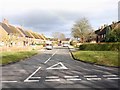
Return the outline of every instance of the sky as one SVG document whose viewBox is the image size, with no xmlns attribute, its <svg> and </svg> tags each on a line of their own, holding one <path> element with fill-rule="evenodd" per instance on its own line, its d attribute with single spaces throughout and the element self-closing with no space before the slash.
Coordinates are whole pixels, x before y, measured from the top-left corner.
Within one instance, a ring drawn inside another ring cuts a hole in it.
<svg viewBox="0 0 120 90">
<path fill-rule="evenodd" d="M 111 24 L 113 20 L 114 21 L 118 21 L 118 4 L 119 0 L 0 0 L 0 22 L 5 18 L 9 20 L 9 23 L 17 26 L 21 26 L 22 25 L 26 30 L 29 29 L 34 31 L 35 32 L 41 33 L 48 37 L 51 37 L 53 32 L 60 32 L 64 33 L 66 37 L 71 37 L 71 28 L 72 28 L 74 23 L 81 18 L 86 18 L 90 21 L 89 22 L 95 31 L 96 30 L 102 25 L 107 24 Z"/>
</svg>

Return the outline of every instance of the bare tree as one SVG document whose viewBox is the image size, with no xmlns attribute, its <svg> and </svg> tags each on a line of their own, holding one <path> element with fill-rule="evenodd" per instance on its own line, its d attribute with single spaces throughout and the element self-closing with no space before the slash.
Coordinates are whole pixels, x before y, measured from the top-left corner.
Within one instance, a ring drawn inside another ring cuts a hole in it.
<svg viewBox="0 0 120 90">
<path fill-rule="evenodd" d="M 65 39 L 65 35 L 62 33 L 60 33 L 59 38 L 61 40 Z"/>
<path fill-rule="evenodd" d="M 61 40 L 65 39 L 65 35 L 63 33 L 59 32 L 53 32 L 52 35 L 53 38 L 59 40 L 57 39 Z"/>
<path fill-rule="evenodd" d="M 72 33 L 73 37 L 78 38 L 80 38 L 81 42 L 85 42 L 90 32 L 91 32 L 92 28 L 89 22 L 86 18 L 81 18 L 80 20 L 76 21 L 74 25 L 73 26 L 71 33 Z"/>
</svg>

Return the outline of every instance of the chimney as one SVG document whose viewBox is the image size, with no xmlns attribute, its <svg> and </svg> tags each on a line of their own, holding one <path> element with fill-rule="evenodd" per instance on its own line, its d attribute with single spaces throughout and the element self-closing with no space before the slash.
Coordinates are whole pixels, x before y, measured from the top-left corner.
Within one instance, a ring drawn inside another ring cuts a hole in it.
<svg viewBox="0 0 120 90">
<path fill-rule="evenodd" d="M 9 24 L 8 20 L 4 18 L 2 22 L 8 25 Z"/>
</svg>

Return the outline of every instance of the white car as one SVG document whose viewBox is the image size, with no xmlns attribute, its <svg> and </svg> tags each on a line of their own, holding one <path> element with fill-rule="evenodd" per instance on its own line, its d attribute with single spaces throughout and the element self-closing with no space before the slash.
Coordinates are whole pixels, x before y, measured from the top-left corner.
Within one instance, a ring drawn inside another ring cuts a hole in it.
<svg viewBox="0 0 120 90">
<path fill-rule="evenodd" d="M 52 43 L 46 43 L 46 49 L 51 50 L 53 49 L 53 47 Z"/>
<path fill-rule="evenodd" d="M 63 47 L 68 47 L 70 45 L 67 43 L 63 43 Z"/>
</svg>

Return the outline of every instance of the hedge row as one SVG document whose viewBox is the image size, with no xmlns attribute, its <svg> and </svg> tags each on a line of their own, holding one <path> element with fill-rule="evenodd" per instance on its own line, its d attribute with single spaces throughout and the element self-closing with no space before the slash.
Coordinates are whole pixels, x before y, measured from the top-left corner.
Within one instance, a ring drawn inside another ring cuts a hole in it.
<svg viewBox="0 0 120 90">
<path fill-rule="evenodd" d="M 79 46 L 80 51 L 81 50 L 84 50 L 89 51 L 87 50 L 92 51 L 120 51 L 120 43 L 106 43 L 104 44 L 83 44 Z"/>
</svg>

